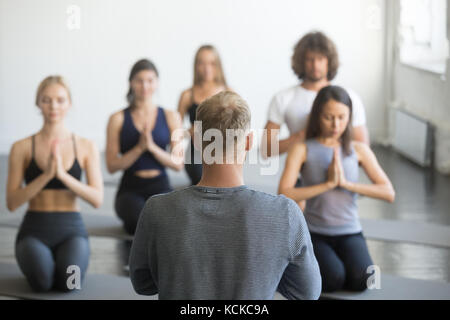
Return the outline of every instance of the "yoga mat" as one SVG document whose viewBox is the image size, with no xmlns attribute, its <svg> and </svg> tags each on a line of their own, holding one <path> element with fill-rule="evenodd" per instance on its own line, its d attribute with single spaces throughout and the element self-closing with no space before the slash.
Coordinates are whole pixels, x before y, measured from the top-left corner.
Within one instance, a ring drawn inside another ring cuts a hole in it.
<svg viewBox="0 0 450 320">
<path fill-rule="evenodd" d="M 54 300 L 77 300 L 81 299 L 86 300 L 157 300 L 159 296 L 144 296 L 136 294 L 133 289 L 129 278 L 120 276 L 96 274 L 87 274 L 85 279 L 82 284 L 82 289 L 64 293 L 53 291 L 45 293 L 36 293 L 32 291 L 17 265 L 9 263 L 0 263 L 0 295 L 29 299 Z M 404 278 L 383 274 L 381 277 L 381 289 L 373 289 L 358 293 L 341 291 L 332 293 L 322 293 L 321 297 L 328 299 L 351 300 L 450 300 L 450 284 L 441 282 Z M 274 300 L 286 300 L 280 293 L 276 292 L 274 296 Z"/>
<path fill-rule="evenodd" d="M 441 247 L 450 247 L 450 227 L 422 222 L 416 222 L 400 220 L 395 220 L 361 219 L 361 223 L 365 237 L 372 239 L 375 239 L 387 241 L 408 242 L 412 243 L 429 245 Z"/>
<path fill-rule="evenodd" d="M 128 277 L 99 274 L 86 274 L 85 278 L 81 286 L 82 290 L 73 290 L 67 293 L 55 291 L 43 293 L 37 293 L 33 292 L 19 268 L 16 264 L 6 263 L 0 263 L 0 295 L 27 299 L 50 300 L 157 300 L 159 295 L 148 296 L 138 295 L 134 290 Z"/>
<path fill-rule="evenodd" d="M 381 284 L 380 289 L 368 289 L 363 292 L 352 292 L 342 291 L 330 293 L 322 293 L 321 297 L 327 299 L 350 300 L 450 300 L 450 283 L 399 277 L 382 273 L 380 284 Z"/>
<path fill-rule="evenodd" d="M 361 219 L 364 234 L 366 238 L 387 241 L 405 242 L 450 248 L 450 227 L 422 222 L 416 222 L 396 220 Z M 94 236 L 120 238 L 128 240 L 134 238 L 123 231 L 122 222 L 115 216 L 106 215 L 91 213 L 81 213 L 87 229 L 90 236 Z M 0 218 L 0 226 L 9 227 L 19 227 L 24 214 L 10 214 Z"/>
</svg>

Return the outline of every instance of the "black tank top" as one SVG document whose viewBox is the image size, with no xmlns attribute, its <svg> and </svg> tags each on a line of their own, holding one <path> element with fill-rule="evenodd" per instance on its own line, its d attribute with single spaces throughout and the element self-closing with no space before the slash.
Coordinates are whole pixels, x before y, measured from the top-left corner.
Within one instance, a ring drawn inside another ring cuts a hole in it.
<svg viewBox="0 0 450 320">
<path fill-rule="evenodd" d="M 131 114 L 131 107 L 124 108 L 124 120 L 120 135 L 120 150 L 122 154 L 124 154 L 135 146 L 139 141 L 141 133 L 135 127 Z M 151 132 L 152 137 L 154 141 L 161 149 L 165 149 L 170 143 L 171 136 L 164 110 L 162 107 L 157 107 L 157 115 L 154 127 Z M 132 173 L 139 170 L 150 169 L 159 169 L 164 174 L 166 174 L 164 165 L 159 162 L 150 152 L 146 151 L 124 172 Z"/>
<path fill-rule="evenodd" d="M 189 119 L 192 125 L 193 125 L 196 117 L 196 111 L 199 105 L 200 104 L 195 103 L 194 98 L 194 92 L 192 87 L 191 92 L 191 104 L 189 108 L 188 109 Z"/>
<path fill-rule="evenodd" d="M 26 184 L 28 184 L 44 172 L 38 166 L 35 160 L 35 134 L 32 137 L 32 158 L 30 163 L 25 171 L 25 180 Z M 77 159 L 77 153 L 75 139 L 72 133 L 72 138 L 73 142 L 75 158 L 71 168 L 66 172 L 78 180 L 81 180 L 81 176 L 82 170 Z M 68 189 L 60 180 L 55 177 L 47 183 L 44 189 Z"/>
</svg>

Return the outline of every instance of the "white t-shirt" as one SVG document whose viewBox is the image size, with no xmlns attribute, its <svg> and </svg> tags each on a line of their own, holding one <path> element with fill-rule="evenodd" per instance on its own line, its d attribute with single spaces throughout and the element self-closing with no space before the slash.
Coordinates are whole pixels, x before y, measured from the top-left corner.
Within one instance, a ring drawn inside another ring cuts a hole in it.
<svg viewBox="0 0 450 320">
<path fill-rule="evenodd" d="M 283 90 L 277 93 L 273 98 L 269 106 L 268 115 L 268 120 L 281 126 L 282 124 L 286 123 L 289 130 L 290 134 L 297 132 L 306 128 L 309 112 L 310 113 L 317 92 L 305 89 L 299 85 L 294 86 Z M 365 125 L 366 121 L 364 106 L 359 96 L 352 90 L 344 88 L 348 93 L 352 101 L 353 116 L 352 123 L 353 127 Z"/>
</svg>

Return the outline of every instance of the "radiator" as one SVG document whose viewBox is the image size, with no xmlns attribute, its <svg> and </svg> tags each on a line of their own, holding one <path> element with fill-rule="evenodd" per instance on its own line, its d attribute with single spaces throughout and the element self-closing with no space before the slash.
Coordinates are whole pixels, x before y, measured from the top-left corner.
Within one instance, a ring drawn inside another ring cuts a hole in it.
<svg viewBox="0 0 450 320">
<path fill-rule="evenodd" d="M 434 146 L 434 129 L 431 123 L 412 114 L 404 110 L 398 109 L 393 109 L 394 131 L 392 143 L 395 150 L 399 153 L 416 163 L 424 167 L 432 165 Z"/>
</svg>

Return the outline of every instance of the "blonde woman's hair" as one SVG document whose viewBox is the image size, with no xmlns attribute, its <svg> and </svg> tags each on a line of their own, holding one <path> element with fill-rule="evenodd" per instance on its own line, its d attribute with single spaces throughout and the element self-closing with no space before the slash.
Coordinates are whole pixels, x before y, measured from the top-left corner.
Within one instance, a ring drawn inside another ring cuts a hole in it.
<svg viewBox="0 0 450 320">
<path fill-rule="evenodd" d="M 49 85 L 54 84 L 58 84 L 62 86 L 66 89 L 69 99 L 70 102 L 72 102 L 70 90 L 68 85 L 66 81 L 62 76 L 57 75 L 47 76 L 44 80 L 43 79 L 39 85 L 37 90 L 35 102 L 36 106 L 38 106 L 39 100 L 42 94 L 42 93 Z"/>
<path fill-rule="evenodd" d="M 234 137 L 234 141 L 243 139 L 245 133 L 250 129 L 251 115 L 247 102 L 234 92 L 228 91 L 223 91 L 207 99 L 198 106 L 196 113 L 196 121 L 201 121 L 202 131 L 202 138 L 207 129 L 216 129 L 220 131 L 224 140 L 222 141 L 226 141 L 227 133 L 227 129 L 233 130 L 233 132 L 239 134 Z M 201 148 L 205 148 L 210 142 L 204 140 Z M 226 145 L 224 142 L 224 153 L 226 149 Z"/>
<path fill-rule="evenodd" d="M 199 59 L 200 52 L 204 50 L 208 50 L 212 52 L 213 53 L 215 57 L 216 67 L 215 82 L 220 85 L 227 87 L 227 85 L 222 65 L 221 60 L 219 54 L 217 50 L 214 46 L 210 45 L 203 45 L 197 50 L 194 61 L 194 85 L 198 85 L 203 81 L 197 71 L 197 67 Z"/>
</svg>

